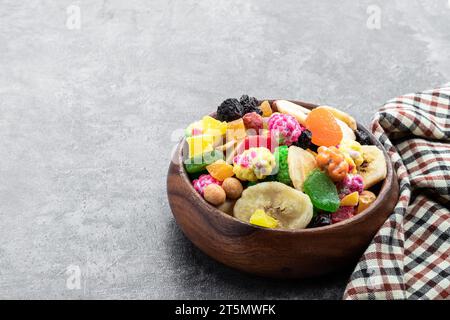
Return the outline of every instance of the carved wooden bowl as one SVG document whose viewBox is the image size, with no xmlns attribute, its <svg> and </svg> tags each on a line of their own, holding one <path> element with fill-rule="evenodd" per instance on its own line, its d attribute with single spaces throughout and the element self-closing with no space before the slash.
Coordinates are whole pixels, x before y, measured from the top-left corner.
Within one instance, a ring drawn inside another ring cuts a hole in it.
<svg viewBox="0 0 450 320">
<path fill-rule="evenodd" d="M 379 190 L 378 198 L 368 209 L 352 218 L 337 224 L 323 227 L 293 231 L 264 229 L 241 221 L 217 209 L 205 201 L 194 189 L 182 164 L 184 139 L 180 142 L 168 171 L 167 182 L 167 192 L 170 206 L 177 223 L 187 237 L 206 254 L 228 266 L 246 272 L 262 276 L 281 278 L 302 278 L 316 276 L 332 272 L 355 264 L 366 248 L 377 231 L 391 213 L 399 197 L 399 185 L 392 164 L 383 147 L 366 128 L 358 124 L 358 128 L 368 133 L 374 144 L 384 151 L 387 164 L 387 178 L 378 186 Z M 291 101 L 312 110 L 316 105 L 297 101 Z"/>
</svg>

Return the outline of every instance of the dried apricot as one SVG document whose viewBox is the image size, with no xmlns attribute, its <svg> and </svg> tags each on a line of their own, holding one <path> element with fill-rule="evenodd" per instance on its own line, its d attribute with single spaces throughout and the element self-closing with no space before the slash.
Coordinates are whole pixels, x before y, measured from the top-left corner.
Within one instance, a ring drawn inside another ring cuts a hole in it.
<svg viewBox="0 0 450 320">
<path fill-rule="evenodd" d="M 335 118 L 331 112 L 325 109 L 319 109 L 313 109 L 308 115 L 306 119 L 306 125 L 307 129 L 311 131 L 312 135 L 312 143 L 319 146 L 337 146 L 343 138 L 343 134 L 341 129 Z"/>
<path fill-rule="evenodd" d="M 234 175 L 233 170 L 233 166 L 227 163 L 223 160 L 217 160 L 217 161 L 211 164 L 206 167 L 207 170 L 211 176 L 219 181 L 222 181 Z"/>
</svg>

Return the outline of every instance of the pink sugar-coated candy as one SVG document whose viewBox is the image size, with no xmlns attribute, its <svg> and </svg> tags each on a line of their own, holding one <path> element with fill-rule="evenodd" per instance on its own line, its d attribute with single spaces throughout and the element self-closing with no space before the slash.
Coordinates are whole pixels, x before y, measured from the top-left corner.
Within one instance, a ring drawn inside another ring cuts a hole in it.
<svg viewBox="0 0 450 320">
<path fill-rule="evenodd" d="M 331 214 L 331 216 L 332 224 L 333 224 L 349 219 L 353 217 L 355 212 L 355 207 L 344 206 L 337 209 L 339 210 Z"/>
<path fill-rule="evenodd" d="M 350 174 L 345 177 L 343 181 L 342 181 L 338 184 L 338 188 L 339 196 L 341 199 L 347 195 L 357 191 L 359 193 L 363 192 L 364 188 L 363 178 L 359 175 L 354 175 Z"/>
<path fill-rule="evenodd" d="M 270 131 L 274 133 L 278 133 L 279 137 L 281 141 L 280 142 L 288 146 L 297 141 L 302 132 L 306 129 L 299 124 L 297 120 L 292 116 L 287 114 L 283 114 L 275 113 L 269 118 L 268 123 L 268 127 Z"/>
<path fill-rule="evenodd" d="M 197 179 L 193 180 L 193 184 L 194 188 L 197 192 L 203 196 L 204 190 L 208 185 L 213 184 L 221 185 L 221 182 L 212 177 L 211 175 L 207 174 L 203 174 Z"/>
</svg>

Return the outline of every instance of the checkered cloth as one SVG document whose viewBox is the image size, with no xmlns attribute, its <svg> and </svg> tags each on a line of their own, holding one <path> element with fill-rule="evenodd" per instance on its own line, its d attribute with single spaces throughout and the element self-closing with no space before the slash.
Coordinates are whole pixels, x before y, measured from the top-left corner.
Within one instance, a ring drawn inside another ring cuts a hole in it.
<svg viewBox="0 0 450 320">
<path fill-rule="evenodd" d="M 385 147 L 394 163 L 400 185 L 400 199 L 392 214 L 377 233 L 356 267 L 346 288 L 344 299 L 450 299 L 450 110 L 450 86 L 437 89 L 399 97 L 388 102 L 377 113 L 372 124 L 372 131 Z"/>
</svg>

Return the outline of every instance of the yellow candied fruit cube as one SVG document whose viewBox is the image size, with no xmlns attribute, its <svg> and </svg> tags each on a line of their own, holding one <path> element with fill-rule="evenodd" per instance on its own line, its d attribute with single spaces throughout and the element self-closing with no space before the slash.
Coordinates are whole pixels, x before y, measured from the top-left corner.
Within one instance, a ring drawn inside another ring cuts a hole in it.
<svg viewBox="0 0 450 320">
<path fill-rule="evenodd" d="M 278 224 L 278 221 L 267 214 L 266 214 L 264 210 L 261 209 L 257 209 L 252 215 L 250 219 L 250 223 L 261 227 L 270 228 L 276 228 Z"/>
<path fill-rule="evenodd" d="M 344 197 L 341 201 L 340 205 L 343 206 L 348 206 L 353 207 L 357 205 L 358 205 L 359 199 L 359 193 L 356 191 Z"/>
<path fill-rule="evenodd" d="M 203 132 L 206 134 L 218 134 L 222 135 L 226 133 L 227 128 L 227 124 L 226 122 L 222 122 L 209 116 L 204 116 L 202 119 L 202 124 Z"/>
<path fill-rule="evenodd" d="M 212 150 L 214 142 L 216 141 L 216 137 L 213 135 L 200 135 L 196 136 L 193 136 L 186 138 L 189 148 L 189 157 L 191 158 L 209 151 Z"/>
</svg>

